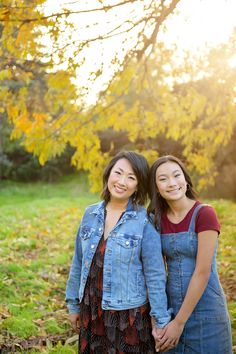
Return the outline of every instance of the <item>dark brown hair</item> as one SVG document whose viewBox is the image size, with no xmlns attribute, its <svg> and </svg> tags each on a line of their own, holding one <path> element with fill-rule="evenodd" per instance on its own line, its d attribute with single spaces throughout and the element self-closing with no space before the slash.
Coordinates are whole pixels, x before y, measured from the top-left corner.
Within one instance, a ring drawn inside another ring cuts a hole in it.
<svg viewBox="0 0 236 354">
<path fill-rule="evenodd" d="M 148 210 L 149 217 L 152 213 L 154 216 L 154 223 L 157 227 L 160 215 L 166 212 L 169 207 L 166 201 L 158 192 L 156 182 L 156 172 L 159 166 L 167 162 L 173 162 L 179 165 L 184 175 L 185 179 L 187 183 L 187 187 L 186 196 L 191 199 L 196 200 L 197 195 L 194 190 L 191 178 L 186 169 L 182 161 L 176 157 L 172 155 L 167 155 L 159 158 L 154 162 L 150 169 L 149 191 L 150 202 L 147 210 Z"/>
<path fill-rule="evenodd" d="M 118 160 L 123 159 L 127 159 L 131 165 L 138 182 L 137 191 L 133 195 L 133 203 L 138 204 L 144 205 L 147 200 L 148 193 L 148 189 L 149 167 L 147 161 L 145 157 L 135 152 L 129 151 L 121 151 L 112 158 L 105 169 L 103 175 L 103 190 L 101 194 L 102 199 L 104 199 L 106 204 L 110 201 L 110 193 L 107 184 L 110 173 L 112 169 Z"/>
</svg>

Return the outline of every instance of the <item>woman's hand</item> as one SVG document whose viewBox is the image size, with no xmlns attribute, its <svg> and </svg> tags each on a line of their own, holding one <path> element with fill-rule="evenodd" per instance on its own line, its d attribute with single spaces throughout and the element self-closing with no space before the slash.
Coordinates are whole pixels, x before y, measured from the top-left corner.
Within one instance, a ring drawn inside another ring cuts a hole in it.
<svg viewBox="0 0 236 354">
<path fill-rule="evenodd" d="M 69 320 L 71 324 L 71 325 L 75 332 L 79 334 L 80 330 L 80 314 L 78 313 L 74 313 L 76 314 L 69 314 Z"/>
<path fill-rule="evenodd" d="M 153 326 L 152 330 L 152 334 L 155 340 L 155 348 L 156 352 L 159 352 L 160 351 L 161 343 L 159 339 L 160 338 L 162 338 L 165 333 L 165 328 L 158 328 L 154 326 Z"/>
<path fill-rule="evenodd" d="M 184 328 L 184 324 L 180 323 L 177 319 L 175 319 L 166 325 L 165 330 L 162 334 L 157 336 L 157 339 L 160 343 L 160 351 L 163 352 L 164 352 L 174 347 L 178 344 L 179 340 Z"/>
</svg>

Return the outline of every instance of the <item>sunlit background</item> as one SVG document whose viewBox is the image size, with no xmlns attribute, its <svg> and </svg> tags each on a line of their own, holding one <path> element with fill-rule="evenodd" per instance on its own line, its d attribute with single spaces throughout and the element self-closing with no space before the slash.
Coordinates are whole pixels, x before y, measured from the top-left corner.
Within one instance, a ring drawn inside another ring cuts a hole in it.
<svg viewBox="0 0 236 354">
<path fill-rule="evenodd" d="M 201 56 L 208 49 L 228 40 L 236 24 L 236 1 L 232 0 L 197 0 L 191 1 L 187 0 L 183 0 L 178 4 L 174 13 L 165 22 L 158 35 L 158 41 L 163 41 L 167 47 L 176 46 L 176 57 L 179 62 L 183 58 L 185 51 L 188 51 L 192 57 Z M 122 41 L 127 34 L 121 35 L 108 39 L 102 43 L 93 42 L 86 54 L 86 69 L 84 68 L 78 72 L 77 85 L 81 86 L 86 85 L 92 85 L 87 96 L 87 101 L 90 105 L 95 102 L 98 93 L 102 86 L 109 78 L 112 72 L 109 66 L 110 61 L 116 50 L 122 58 L 123 52 L 120 50 Z M 70 15 L 70 20 L 76 25 L 72 35 L 76 43 L 84 37 L 94 36 L 99 30 L 101 34 L 117 22 L 119 24 L 121 20 L 129 19 L 135 13 L 137 14 L 142 12 L 145 1 L 140 1 L 139 4 L 135 4 L 135 11 L 132 4 L 128 4 L 124 9 L 120 8 L 116 9 L 108 13 L 95 12 Z M 48 0 L 44 8 L 46 14 L 50 14 L 55 13 L 62 8 L 65 4 L 73 11 L 97 7 L 98 2 L 93 0 L 81 2 L 71 2 L 70 0 L 53 2 L 53 0 Z M 103 61 L 105 69 L 101 78 L 92 84 L 89 80 L 90 71 L 95 69 Z M 231 59 L 229 63 L 232 67 L 236 65 L 236 54 Z M 68 33 L 64 33 L 61 40 L 66 42 Z M 72 48 L 67 51 L 69 57 Z M 95 22 L 96 26 L 90 26 Z M 132 42 L 128 41 L 127 46 Z"/>
<path fill-rule="evenodd" d="M 74 236 L 85 207 L 99 199 L 104 168 L 112 156 L 121 150 L 133 150 L 143 154 L 151 165 L 159 155 L 174 154 L 185 162 L 201 200 L 215 206 L 222 228 L 219 243 L 218 259 L 220 278 L 226 294 L 232 325 L 236 354 L 236 249 L 235 245 L 236 235 L 235 219 L 236 207 L 236 0 L 64 0 L 1 0 L 0 5 L 0 300 L 0 353 L 20 352 L 76 354 L 77 338 L 69 326 L 64 302 L 66 281 L 74 245 Z"/>
</svg>

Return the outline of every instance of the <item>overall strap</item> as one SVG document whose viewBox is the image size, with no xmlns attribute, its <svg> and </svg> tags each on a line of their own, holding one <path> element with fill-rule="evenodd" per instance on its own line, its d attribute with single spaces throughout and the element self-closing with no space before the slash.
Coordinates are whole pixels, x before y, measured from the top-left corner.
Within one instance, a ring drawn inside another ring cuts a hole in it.
<svg viewBox="0 0 236 354">
<path fill-rule="evenodd" d="M 196 216 L 198 212 L 202 207 L 208 205 L 206 204 L 199 204 L 194 210 L 194 212 L 193 212 L 189 226 L 188 232 L 195 232 L 195 222 Z"/>
</svg>

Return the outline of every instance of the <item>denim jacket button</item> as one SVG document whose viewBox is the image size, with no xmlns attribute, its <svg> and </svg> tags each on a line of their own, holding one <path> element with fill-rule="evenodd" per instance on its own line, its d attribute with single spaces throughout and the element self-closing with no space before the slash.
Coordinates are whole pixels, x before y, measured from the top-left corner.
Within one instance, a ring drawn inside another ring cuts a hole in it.
<svg viewBox="0 0 236 354">
<path fill-rule="evenodd" d="M 126 241 L 126 245 L 129 245 L 129 241 Z"/>
<path fill-rule="evenodd" d="M 93 248 L 95 247 L 93 243 L 91 246 L 91 249 L 95 249 Z"/>
<path fill-rule="evenodd" d="M 100 226 L 99 231 L 102 231 L 102 228 Z"/>
</svg>

